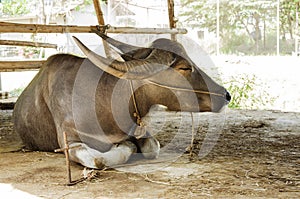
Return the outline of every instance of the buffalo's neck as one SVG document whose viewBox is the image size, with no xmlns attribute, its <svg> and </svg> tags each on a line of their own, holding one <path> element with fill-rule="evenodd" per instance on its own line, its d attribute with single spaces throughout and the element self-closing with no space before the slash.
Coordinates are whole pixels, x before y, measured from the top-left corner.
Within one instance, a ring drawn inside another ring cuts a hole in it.
<svg viewBox="0 0 300 199">
<path fill-rule="evenodd" d="M 178 100 L 176 96 L 170 89 L 158 87 L 154 85 L 148 84 L 144 84 L 138 88 L 135 93 L 135 99 L 137 106 L 137 108 L 139 112 L 141 117 L 144 117 L 149 111 L 153 105 L 161 105 L 166 106 L 169 110 L 178 111 L 180 110 L 180 106 Z M 131 104 L 133 104 L 134 105 L 133 101 Z"/>
</svg>

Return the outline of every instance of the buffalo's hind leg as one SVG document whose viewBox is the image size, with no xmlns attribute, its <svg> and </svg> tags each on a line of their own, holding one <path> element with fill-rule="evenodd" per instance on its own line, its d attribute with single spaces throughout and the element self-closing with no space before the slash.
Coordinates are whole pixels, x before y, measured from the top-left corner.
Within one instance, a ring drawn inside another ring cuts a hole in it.
<svg viewBox="0 0 300 199">
<path fill-rule="evenodd" d="M 89 168 L 102 169 L 105 167 L 113 167 L 113 166 L 126 163 L 132 154 L 136 152 L 137 148 L 136 147 L 132 142 L 128 141 L 123 142 L 119 144 L 115 144 L 109 151 L 103 153 L 94 149 L 90 148 L 90 147 L 83 143 L 78 143 L 80 142 L 70 144 L 70 148 L 69 152 L 70 156 L 70 160 L 81 164 Z"/>
</svg>

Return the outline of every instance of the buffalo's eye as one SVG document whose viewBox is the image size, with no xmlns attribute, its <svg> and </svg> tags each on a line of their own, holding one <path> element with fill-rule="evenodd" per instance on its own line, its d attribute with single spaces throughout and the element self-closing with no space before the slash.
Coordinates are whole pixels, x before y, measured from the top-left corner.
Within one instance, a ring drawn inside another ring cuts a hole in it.
<svg viewBox="0 0 300 199">
<path fill-rule="evenodd" d="M 186 71 L 192 71 L 192 68 L 179 68 L 179 70 Z"/>
</svg>

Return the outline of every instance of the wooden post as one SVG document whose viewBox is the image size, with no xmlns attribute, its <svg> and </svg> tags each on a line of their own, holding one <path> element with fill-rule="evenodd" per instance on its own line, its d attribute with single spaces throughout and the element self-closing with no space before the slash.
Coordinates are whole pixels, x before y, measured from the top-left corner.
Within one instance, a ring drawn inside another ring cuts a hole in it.
<svg viewBox="0 0 300 199">
<path fill-rule="evenodd" d="M 66 132 L 63 133 L 63 134 L 65 145 L 65 153 L 64 151 L 66 160 L 67 172 L 68 182 L 69 184 L 72 183 L 71 170 L 70 166 L 69 153 L 69 144 L 68 144 Z"/>
<path fill-rule="evenodd" d="M 97 16 L 98 22 L 98 24 L 104 26 L 105 24 L 105 23 L 102 10 L 101 11 L 100 0 L 93 0 L 94 4 L 95 11 Z M 109 56 L 110 52 L 109 54 L 109 45 L 104 41 L 106 40 L 102 39 L 103 43 L 103 45 L 106 56 Z M 106 34 L 105 32 L 104 34 Z"/>
<path fill-rule="evenodd" d="M 69 146 L 67 138 L 66 132 L 63 132 L 64 146 L 65 144 L 64 148 L 60 149 L 53 150 L 56 152 L 64 152 L 66 161 L 67 173 L 68 185 L 72 183 L 71 172 L 70 164 L 69 155 Z"/>
<path fill-rule="evenodd" d="M 176 28 L 176 23 L 174 15 L 174 0 L 168 0 L 168 7 L 169 21 L 169 25 L 170 29 Z M 171 34 L 171 38 L 172 40 L 176 40 L 176 36 L 175 34 Z"/>
<path fill-rule="evenodd" d="M 67 133 L 65 132 L 63 132 L 64 146 L 65 144 L 64 148 L 54 150 L 54 152 L 64 152 L 66 161 L 67 173 L 67 177 L 68 181 L 67 185 L 70 186 L 75 185 L 75 184 L 84 180 L 84 178 L 78 179 L 80 180 L 72 181 L 71 170 L 69 155 L 69 149 L 73 149 L 79 147 L 80 147 L 80 145 L 72 147 L 69 147 L 67 136 Z"/>
<path fill-rule="evenodd" d="M 103 14 L 102 10 L 101 9 L 100 3 L 99 1 L 101 0 L 93 0 L 94 4 L 95 11 L 97 16 L 99 26 L 100 25 L 105 25 Z"/>
</svg>

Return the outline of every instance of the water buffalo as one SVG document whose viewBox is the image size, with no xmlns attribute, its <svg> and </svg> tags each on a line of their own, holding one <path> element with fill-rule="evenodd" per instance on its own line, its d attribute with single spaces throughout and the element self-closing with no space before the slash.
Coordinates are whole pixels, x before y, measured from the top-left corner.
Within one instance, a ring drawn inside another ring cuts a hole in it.
<svg viewBox="0 0 300 199">
<path fill-rule="evenodd" d="M 14 123 L 15 129 L 22 139 L 26 148 L 33 150 L 48 151 L 64 147 L 63 132 L 68 133 L 70 159 L 87 167 L 100 169 L 106 166 L 111 166 L 126 163 L 132 154 L 140 153 L 146 158 L 152 159 L 158 156 L 160 148 L 159 142 L 148 132 L 142 122 L 152 106 L 158 104 L 164 105 L 171 111 L 202 112 L 219 112 L 230 100 L 230 94 L 196 66 L 180 43 L 167 39 L 157 39 L 147 48 L 137 47 L 123 43 L 98 33 L 105 41 L 120 51 L 118 59 L 102 57 L 87 48 L 81 41 L 74 37 L 75 42 L 85 54 L 86 58 L 68 54 L 59 54 L 51 56 L 46 62 L 32 81 L 17 100 L 14 111 Z"/>
</svg>

